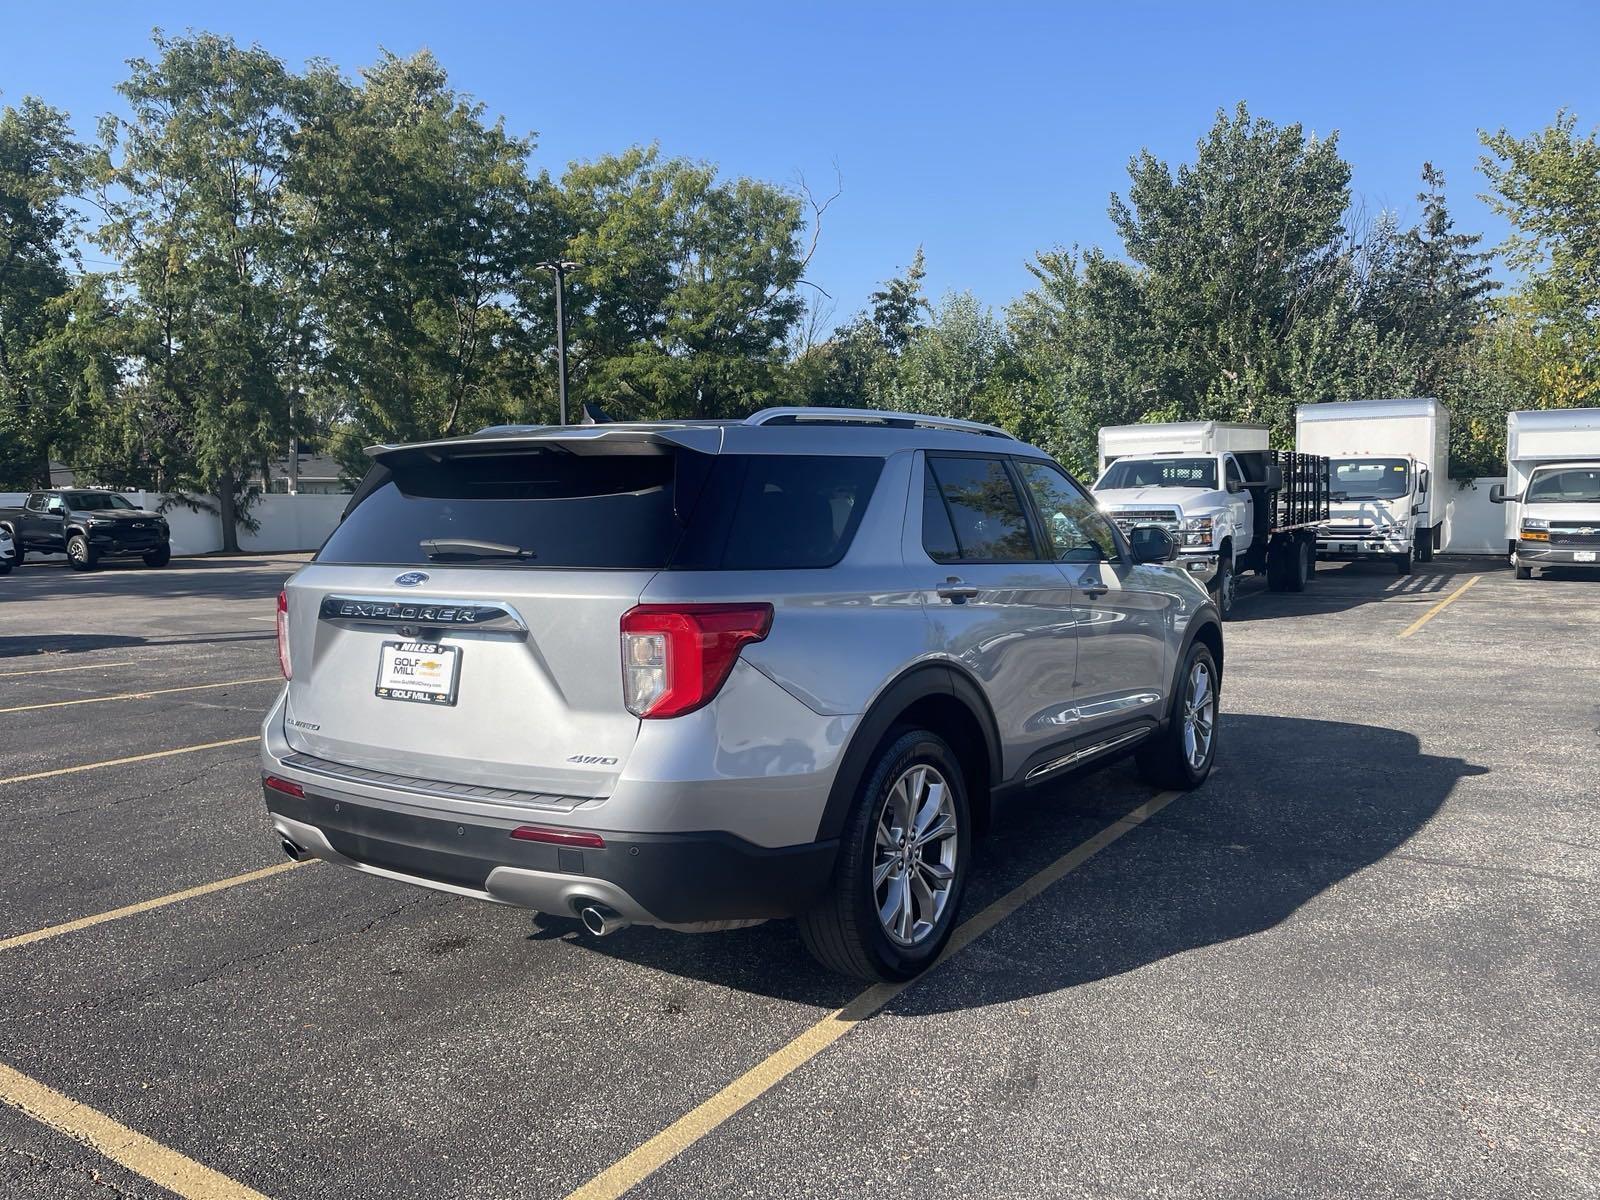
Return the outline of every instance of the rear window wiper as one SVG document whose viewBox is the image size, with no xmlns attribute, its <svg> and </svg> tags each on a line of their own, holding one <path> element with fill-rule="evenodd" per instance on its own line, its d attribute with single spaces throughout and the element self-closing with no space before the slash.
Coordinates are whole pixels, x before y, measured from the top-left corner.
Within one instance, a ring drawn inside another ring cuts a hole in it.
<svg viewBox="0 0 1600 1200">
<path fill-rule="evenodd" d="M 537 557 L 533 550 L 509 544 L 471 539 L 424 539 L 418 544 L 430 559 L 445 558 L 497 558 L 530 559 Z"/>
</svg>

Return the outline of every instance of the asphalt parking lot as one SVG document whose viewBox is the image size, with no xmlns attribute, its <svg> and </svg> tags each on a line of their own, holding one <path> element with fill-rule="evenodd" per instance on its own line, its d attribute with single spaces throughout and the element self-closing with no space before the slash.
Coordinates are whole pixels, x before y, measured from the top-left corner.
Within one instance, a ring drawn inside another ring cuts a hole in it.
<svg viewBox="0 0 1600 1200">
<path fill-rule="evenodd" d="M 118 565 L 87 576 L 32 562 L 0 582 L 0 1100 L 0 1195 L 28 1198 L 184 1195 L 373 1198 L 629 1196 L 1600 1196 L 1600 838 L 1593 818 L 1600 787 L 1600 580 L 1571 575 L 1518 583 L 1497 561 L 1436 560 L 1405 580 L 1376 565 L 1324 566 L 1305 594 L 1274 596 L 1250 580 L 1228 637 L 1220 765 L 1200 791 L 1156 798 L 1126 765 L 1075 779 L 1008 812 L 987 843 L 962 915 L 980 920 L 958 953 L 902 992 L 870 994 L 813 966 L 787 923 L 696 937 L 635 928 L 598 942 L 509 910 L 280 856 L 262 809 L 253 735 L 278 686 L 272 600 L 296 559 L 178 560 L 165 572 Z"/>
</svg>

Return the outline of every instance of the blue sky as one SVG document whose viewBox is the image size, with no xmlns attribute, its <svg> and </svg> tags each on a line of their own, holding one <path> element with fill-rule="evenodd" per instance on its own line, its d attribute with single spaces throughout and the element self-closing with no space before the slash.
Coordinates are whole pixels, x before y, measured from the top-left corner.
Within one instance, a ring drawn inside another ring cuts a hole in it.
<svg viewBox="0 0 1600 1200">
<path fill-rule="evenodd" d="M 385 48 L 404 54 L 426 47 L 441 58 L 457 87 L 477 95 L 515 131 L 538 133 L 536 165 L 552 169 L 641 141 L 719 164 L 724 171 L 789 183 L 803 173 L 817 191 L 831 191 L 836 166 L 845 190 L 828 214 L 810 277 L 834 295 L 840 321 L 924 244 L 932 293 L 966 287 L 998 306 L 1028 286 L 1026 259 L 1051 244 L 1115 244 L 1106 214 L 1108 193 L 1125 186 L 1127 160 L 1143 146 L 1172 161 L 1187 158 L 1217 109 L 1245 99 L 1255 114 L 1339 135 L 1364 207 L 1414 217 L 1418 170 L 1426 159 L 1444 168 L 1459 226 L 1502 237 L 1505 229 L 1479 201 L 1478 128 L 1533 131 L 1567 105 L 1586 129 L 1600 122 L 1600 6 L 1592 4 L 1116 4 L 401 3 L 85 3 L 11 5 L 0 41 L 0 103 L 33 93 L 71 112 L 83 134 L 116 102 L 124 59 L 147 51 L 149 29 L 208 29 L 263 44 L 295 65 L 320 55 L 353 72 Z"/>
</svg>

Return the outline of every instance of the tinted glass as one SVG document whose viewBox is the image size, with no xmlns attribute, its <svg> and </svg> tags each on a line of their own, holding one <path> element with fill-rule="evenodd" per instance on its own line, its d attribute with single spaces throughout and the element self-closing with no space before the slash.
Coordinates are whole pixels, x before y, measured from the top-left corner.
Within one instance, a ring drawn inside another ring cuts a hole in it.
<svg viewBox="0 0 1600 1200">
<path fill-rule="evenodd" d="M 1217 489 L 1217 460 L 1210 458 L 1164 458 L 1151 460 L 1119 459 L 1110 465 L 1096 485 L 1096 490 L 1105 490 L 1144 487 L 1176 487 Z"/>
<path fill-rule="evenodd" d="M 1002 460 L 989 458 L 929 456 L 928 462 L 937 479 L 945 499 L 962 561 L 1029 561 L 1038 557 L 1021 502 Z"/>
<path fill-rule="evenodd" d="M 1242 478 L 1236 461 L 1231 458 L 1225 459 L 1225 481 L 1227 484 L 1242 483 Z"/>
<path fill-rule="evenodd" d="M 485 567 L 659 568 L 667 564 L 683 530 L 675 506 L 678 491 L 697 492 L 705 471 L 693 469 L 697 454 L 573 454 L 558 447 L 456 456 L 435 462 L 420 454 L 398 456 L 362 484 L 364 495 L 333 533 L 317 556 L 319 562 L 423 565 L 436 561 L 419 544 L 426 540 L 470 540 L 497 543 L 531 552 L 530 559 L 452 556 L 450 562 Z"/>
<path fill-rule="evenodd" d="M 66 496 L 66 501 L 69 508 L 78 511 L 131 510 L 135 507 L 122 496 L 108 493 L 71 493 Z"/>
<path fill-rule="evenodd" d="M 1018 467 L 1038 509 L 1055 557 L 1060 561 L 1078 563 L 1106 561 L 1117 558 L 1116 542 L 1108 522 L 1091 499 L 1062 472 L 1048 463 L 1017 463 Z"/>
<path fill-rule="evenodd" d="M 417 454 L 395 460 L 361 485 L 363 495 L 317 556 L 325 562 L 530 567 L 741 570 L 831 566 L 846 552 L 882 467 L 882 458 L 706 455 L 689 452 L 574 454 L 556 447 L 453 457 L 436 464 Z M 452 553 L 432 559 L 419 543 L 428 540 L 491 542 L 532 553 L 529 559 Z"/>
<path fill-rule="evenodd" d="M 930 469 L 924 472 L 922 539 L 925 552 L 936 562 L 946 563 L 959 560 L 960 554 L 950 516 L 933 473 Z"/>
<path fill-rule="evenodd" d="M 836 564 L 847 550 L 882 468 L 883 460 L 877 457 L 732 455 L 719 457 L 715 468 L 718 497 L 737 479 L 732 517 L 718 567 L 724 570 L 819 568 Z M 691 565 L 688 545 L 681 560 L 673 563 L 680 568 Z"/>
</svg>

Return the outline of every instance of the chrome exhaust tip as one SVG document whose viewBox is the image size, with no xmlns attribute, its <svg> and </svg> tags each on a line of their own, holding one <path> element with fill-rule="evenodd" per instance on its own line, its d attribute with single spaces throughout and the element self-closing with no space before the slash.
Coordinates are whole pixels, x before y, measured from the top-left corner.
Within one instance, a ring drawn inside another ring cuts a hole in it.
<svg viewBox="0 0 1600 1200">
<path fill-rule="evenodd" d="M 585 904 L 580 908 L 579 917 L 586 931 L 596 937 L 605 937 L 627 927 L 631 922 L 607 906 L 592 903 Z"/>
<path fill-rule="evenodd" d="M 304 860 L 306 856 L 303 849 L 286 837 L 280 837 L 280 845 L 287 858 L 292 861 L 299 862 Z"/>
</svg>

